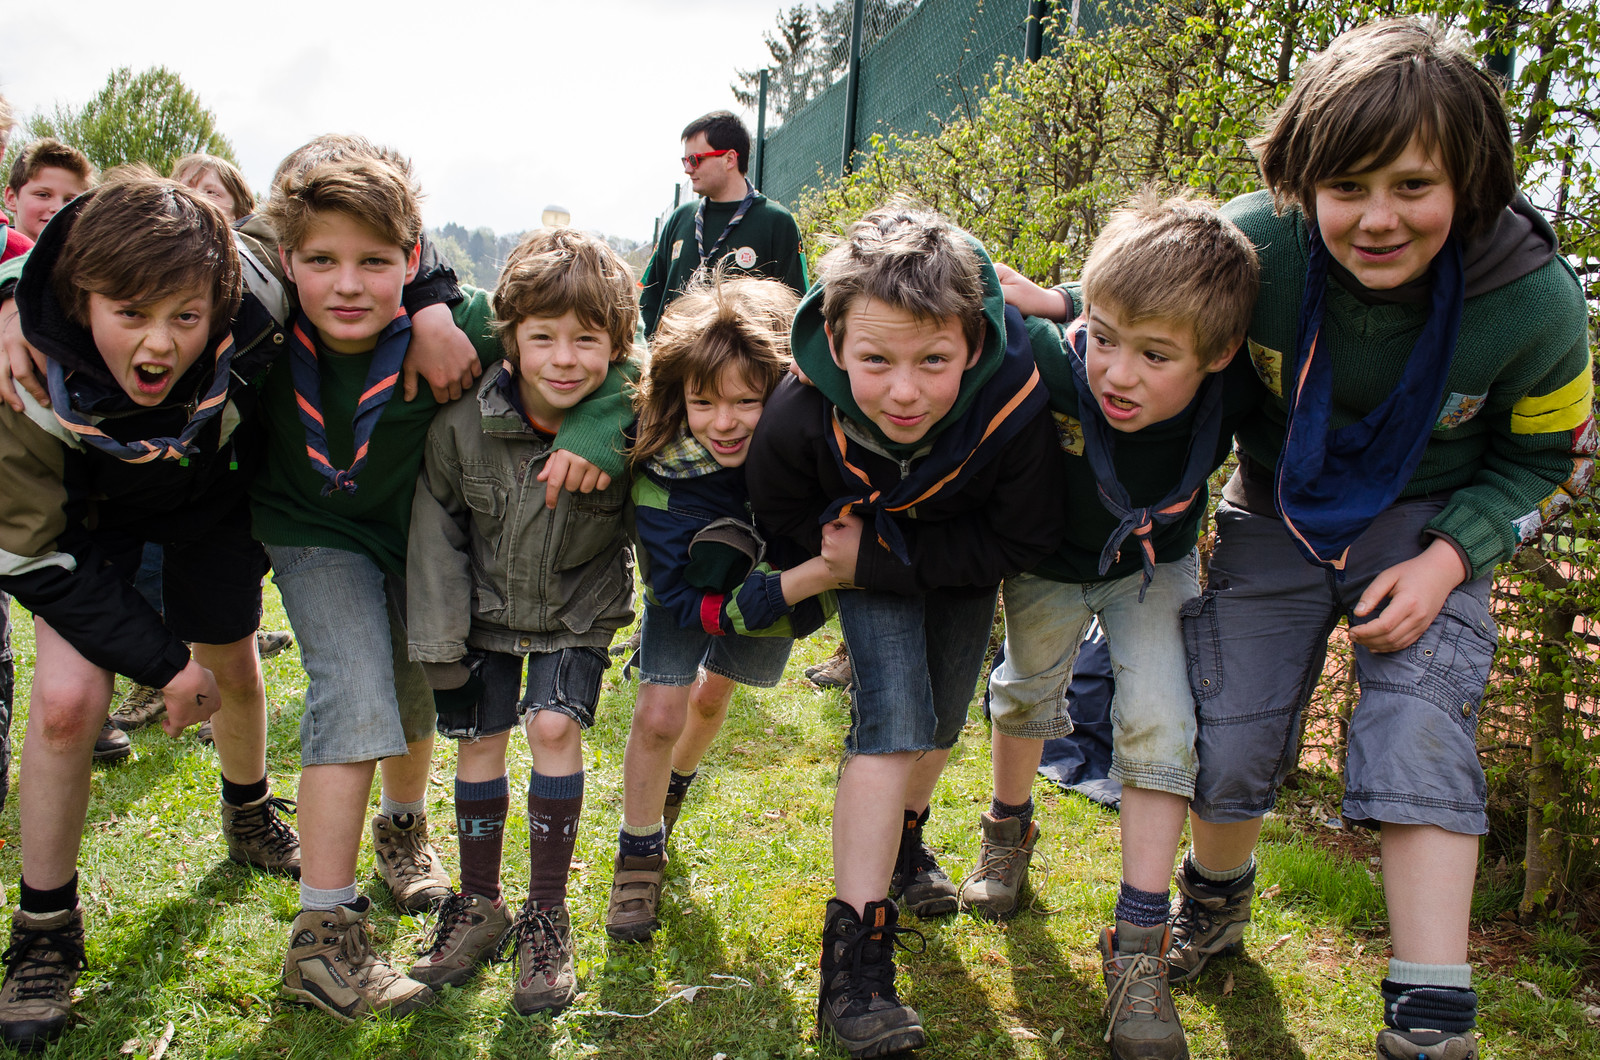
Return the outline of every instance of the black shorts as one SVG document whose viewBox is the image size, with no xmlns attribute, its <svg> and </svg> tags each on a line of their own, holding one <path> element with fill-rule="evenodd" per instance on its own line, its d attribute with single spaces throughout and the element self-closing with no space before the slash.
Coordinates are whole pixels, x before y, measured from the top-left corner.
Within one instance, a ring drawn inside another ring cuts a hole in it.
<svg viewBox="0 0 1600 1060">
<path fill-rule="evenodd" d="M 583 730 L 593 726 L 600 688 L 609 659 L 604 648 L 574 647 L 527 655 L 470 650 L 465 661 L 474 674 L 461 689 L 435 692 L 438 733 L 454 739 L 474 739 L 510 731 L 524 714 L 547 710 L 570 716 Z M 527 664 L 526 692 L 522 684 L 524 658 Z"/>
</svg>

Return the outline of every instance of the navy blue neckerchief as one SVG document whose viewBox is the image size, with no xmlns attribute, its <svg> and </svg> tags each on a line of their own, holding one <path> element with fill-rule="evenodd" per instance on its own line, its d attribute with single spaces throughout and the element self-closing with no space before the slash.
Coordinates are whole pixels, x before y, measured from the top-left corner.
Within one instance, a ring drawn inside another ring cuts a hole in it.
<svg viewBox="0 0 1600 1060">
<path fill-rule="evenodd" d="M 1434 258 L 1430 313 L 1408 359 L 1401 380 L 1385 400 L 1362 419 L 1337 429 L 1331 427 L 1332 354 L 1320 347 L 1330 256 L 1313 222 L 1302 308 L 1297 329 L 1295 370 L 1286 399 L 1288 415 L 1275 483 L 1274 504 L 1305 559 L 1342 574 L 1350 546 L 1402 492 L 1422 458 L 1438 415 L 1453 356 L 1464 303 L 1464 273 L 1460 248 L 1452 236 Z"/>
<path fill-rule="evenodd" d="M 188 420 L 177 437 L 162 437 L 120 443 L 73 411 L 66 383 L 66 371 L 60 363 L 52 359 L 47 362 L 46 380 L 53 411 L 58 422 L 87 444 L 129 463 L 144 463 L 160 459 L 182 460 L 198 454 L 194 439 L 227 403 L 232 361 L 236 347 L 231 333 L 225 333 L 213 351 L 213 376 L 210 386 L 197 402 Z"/>
<path fill-rule="evenodd" d="M 321 405 L 321 375 L 311 321 L 303 311 L 298 312 L 291 332 L 290 368 L 300 419 L 306 431 L 306 454 L 311 463 L 328 481 L 321 492 L 325 497 L 339 490 L 353 494 L 357 487 L 355 478 L 366 462 L 372 434 L 398 382 L 401 365 L 409 345 L 411 322 L 403 305 L 379 334 L 363 389 L 358 398 L 353 417 L 353 459 L 349 468 L 341 471 L 332 465 Z"/>
<path fill-rule="evenodd" d="M 1014 307 L 1006 306 L 1006 345 L 999 369 L 979 393 L 966 413 L 937 436 L 930 449 L 892 488 L 878 490 L 863 467 L 862 446 L 846 434 L 829 404 L 826 436 L 831 451 L 847 483 L 859 483 L 861 491 L 835 500 L 818 521 L 824 525 L 847 513 L 871 518 L 879 543 L 908 566 L 911 558 L 893 515 L 927 501 L 945 490 L 955 491 L 981 470 L 1048 405 L 1048 395 L 1034 362 L 1030 340 L 1020 313 Z"/>
<path fill-rule="evenodd" d="M 1086 359 L 1088 323 L 1082 318 L 1069 326 L 1068 357 L 1078 392 L 1079 418 L 1084 437 L 1084 455 L 1094 475 L 1101 505 L 1120 521 L 1106 541 L 1099 560 L 1099 573 L 1103 576 L 1119 557 L 1122 544 L 1131 533 L 1140 547 L 1143 575 L 1138 599 L 1142 602 L 1155 572 L 1155 549 L 1150 537 L 1156 523 L 1168 524 L 1183 518 L 1197 502 L 1204 503 L 1208 478 L 1213 468 L 1223 417 L 1223 373 L 1209 373 L 1188 408 L 1179 416 L 1192 414 L 1189 445 L 1178 484 L 1153 506 L 1136 507 L 1115 473 L 1116 432 L 1109 424 L 1088 380 Z"/>
<path fill-rule="evenodd" d="M 704 219 L 710 199 L 702 199 L 695 216 L 696 247 L 699 254 L 697 269 L 709 268 L 713 256 L 719 251 L 731 231 L 740 223 L 755 199 L 755 188 L 746 177 L 746 191 L 735 212 L 708 252 L 705 248 L 703 234 Z"/>
</svg>

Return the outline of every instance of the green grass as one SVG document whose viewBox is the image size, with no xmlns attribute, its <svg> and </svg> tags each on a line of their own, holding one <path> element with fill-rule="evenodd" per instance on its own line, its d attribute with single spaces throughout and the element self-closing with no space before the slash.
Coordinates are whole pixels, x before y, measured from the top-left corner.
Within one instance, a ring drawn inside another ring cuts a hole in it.
<svg viewBox="0 0 1600 1060">
<path fill-rule="evenodd" d="M 614 668 L 587 748 L 588 788 L 571 891 L 581 995 L 561 1017 L 520 1018 L 508 1008 L 512 970 L 497 966 L 415 1016 L 345 1025 L 277 996 L 281 962 L 298 899 L 294 883 L 245 871 L 227 860 L 218 834 L 215 756 L 188 736 L 172 741 L 156 728 L 136 733 L 134 761 L 97 771 L 80 873 L 91 961 L 69 1032 L 44 1055 L 62 1057 L 145 1056 L 169 1022 L 175 1026 L 167 1057 L 640 1057 L 692 1060 L 839 1056 L 812 1029 L 822 905 L 831 892 L 828 830 L 838 753 L 848 716 L 842 695 L 815 691 L 798 676 L 801 665 L 824 658 L 836 641 L 825 634 L 798 648 L 789 678 L 773 691 L 741 690 L 725 732 L 712 749 L 674 836 L 660 934 L 648 945 L 610 944 L 602 930 L 620 803 L 621 764 L 634 688 Z M 1094 942 L 1114 906 L 1118 876 L 1116 815 L 1040 783 L 1035 792 L 1044 833 L 1033 873 L 1037 908 L 999 926 L 964 916 L 923 924 L 925 951 L 901 957 L 901 996 L 919 1009 L 930 1035 L 929 1057 L 1097 1058 L 1106 1056 L 1099 1010 L 1105 996 Z M 1265 829 L 1256 913 L 1243 958 L 1219 962 L 1176 1000 L 1195 1059 L 1370 1058 L 1385 956 L 1381 894 L 1366 859 L 1319 850 L 1287 809 Z M 1600 1055 L 1600 1035 L 1584 1021 L 1575 997 L 1592 942 L 1552 928 L 1504 975 L 1479 975 L 1487 1054 L 1503 1060 Z M 988 802 L 988 734 L 975 712 L 936 796 L 928 835 L 953 877 L 969 868 L 977 849 L 976 817 Z M 266 663 L 271 717 L 270 771 L 277 791 L 291 795 L 297 772 L 297 722 L 305 681 L 294 650 Z M 379 947 L 407 961 L 425 926 L 393 908 L 365 853 L 360 882 L 377 905 L 372 922 Z M 456 864 L 451 819 L 452 745 L 441 740 L 429 800 L 446 863 Z M 21 776 L 0 822 L 0 878 L 13 888 L 21 870 L 16 811 Z M 526 822 L 516 813 L 508 830 L 505 882 L 513 900 L 525 890 Z M 21 736 L 31 666 L 31 622 L 15 609 Z M 709 986 L 643 1020 L 600 1015 L 602 1009 L 643 1014 L 684 986 Z M 526 749 L 514 743 L 514 788 L 528 775 Z M 285 625 L 272 593 L 268 625 Z"/>
</svg>

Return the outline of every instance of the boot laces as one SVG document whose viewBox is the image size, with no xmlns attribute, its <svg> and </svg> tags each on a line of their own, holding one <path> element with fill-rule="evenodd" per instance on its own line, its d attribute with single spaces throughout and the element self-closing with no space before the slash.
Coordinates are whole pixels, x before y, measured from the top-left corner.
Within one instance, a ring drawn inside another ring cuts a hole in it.
<svg viewBox="0 0 1600 1060">
<path fill-rule="evenodd" d="M 426 946 L 418 950 L 419 955 L 437 957 L 448 948 L 457 930 L 469 926 L 470 912 L 470 901 L 467 895 L 459 892 L 451 892 L 438 905 L 437 918 L 432 939 Z"/>
<path fill-rule="evenodd" d="M 339 956 L 347 968 L 358 975 L 358 986 L 374 985 L 381 988 L 389 982 L 401 978 L 401 973 L 371 948 L 365 921 L 359 921 L 347 926 L 339 940 Z"/>
<path fill-rule="evenodd" d="M 880 996 L 895 998 L 894 983 L 895 969 L 893 955 L 896 948 L 915 953 L 924 952 L 926 944 L 925 936 L 918 930 L 895 924 L 877 928 L 859 925 L 856 934 L 845 945 L 838 958 L 838 967 L 849 966 L 850 974 L 848 994 L 853 1001 L 869 1001 Z M 917 937 L 918 945 L 914 948 L 900 937 L 908 935 Z"/>
<path fill-rule="evenodd" d="M 273 796 L 254 806 L 243 809 L 232 809 L 234 835 L 240 840 L 259 844 L 276 852 L 282 852 L 298 844 L 298 838 L 292 828 L 280 818 L 280 814 L 295 815 L 297 811 L 297 803 L 293 800 Z"/>
<path fill-rule="evenodd" d="M 397 818 L 391 818 L 389 827 L 383 830 L 377 849 L 396 876 L 406 883 L 428 877 L 431 871 L 431 860 L 424 848 L 427 838 L 425 822 L 415 821 L 410 828 L 400 827 Z"/>
<path fill-rule="evenodd" d="M 49 999 L 57 995 L 66 979 L 73 973 L 87 968 L 81 931 L 69 926 L 58 929 L 15 933 L 12 942 L 0 957 L 7 969 L 8 976 L 16 985 L 15 995 L 18 1000 Z"/>
<path fill-rule="evenodd" d="M 1109 1020 L 1103 1041 L 1111 1042 L 1113 1029 L 1118 1021 L 1118 1015 L 1126 1004 L 1129 1018 L 1155 1019 L 1160 1017 L 1160 982 L 1167 969 L 1167 959 L 1146 953 L 1113 956 L 1105 962 L 1106 971 L 1117 976 L 1109 992 L 1105 1010 Z M 1115 967 L 1119 962 L 1124 962 L 1119 973 Z"/>
<path fill-rule="evenodd" d="M 560 930 L 555 919 L 556 908 L 540 908 L 531 899 L 524 906 L 502 941 L 495 959 L 499 962 L 509 961 L 522 945 L 528 946 L 528 966 L 524 971 L 530 975 L 537 973 L 548 973 L 559 967 L 564 951 Z"/>
</svg>

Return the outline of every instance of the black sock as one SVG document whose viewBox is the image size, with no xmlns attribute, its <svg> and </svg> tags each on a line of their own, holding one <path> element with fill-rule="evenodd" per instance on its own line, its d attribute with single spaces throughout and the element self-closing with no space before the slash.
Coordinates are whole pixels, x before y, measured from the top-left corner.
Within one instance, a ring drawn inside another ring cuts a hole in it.
<svg viewBox="0 0 1600 1060">
<path fill-rule="evenodd" d="M 1454 1034 L 1471 1031 L 1476 1025 L 1477 995 L 1472 989 L 1395 983 L 1385 978 L 1381 985 L 1384 1002 L 1384 1021 L 1390 1027 L 1400 1031 L 1433 1030 Z"/>
<path fill-rule="evenodd" d="M 674 799 L 681 803 L 691 784 L 697 776 L 697 771 L 686 773 L 681 773 L 674 768 L 671 772 L 667 795 L 669 800 Z"/>
<path fill-rule="evenodd" d="M 1124 921 L 1137 927 L 1153 927 L 1166 921 L 1170 904 L 1170 892 L 1148 892 L 1133 887 L 1124 880 L 1121 884 L 1114 915 L 1117 920 Z"/>
<path fill-rule="evenodd" d="M 635 835 L 623 830 L 619 831 L 619 851 L 622 857 L 653 857 L 665 852 L 665 838 L 663 829 L 657 829 L 654 833 L 647 835 Z"/>
<path fill-rule="evenodd" d="M 223 801 L 232 806 L 241 807 L 266 797 L 269 789 L 267 778 L 264 774 L 258 781 L 247 784 L 234 783 L 223 774 L 221 781 Z"/>
<path fill-rule="evenodd" d="M 1034 813 L 1034 803 L 1030 796 L 1023 804 L 1011 805 L 1002 802 L 997 797 L 992 798 L 990 814 L 996 818 L 1017 818 L 1021 820 L 1021 828 L 1025 837 Z"/>
<path fill-rule="evenodd" d="M 76 871 L 68 882 L 54 889 L 41 890 L 31 887 L 24 878 L 20 886 L 20 906 L 23 911 L 35 915 L 45 915 L 75 908 L 78 903 L 78 875 Z"/>
</svg>

